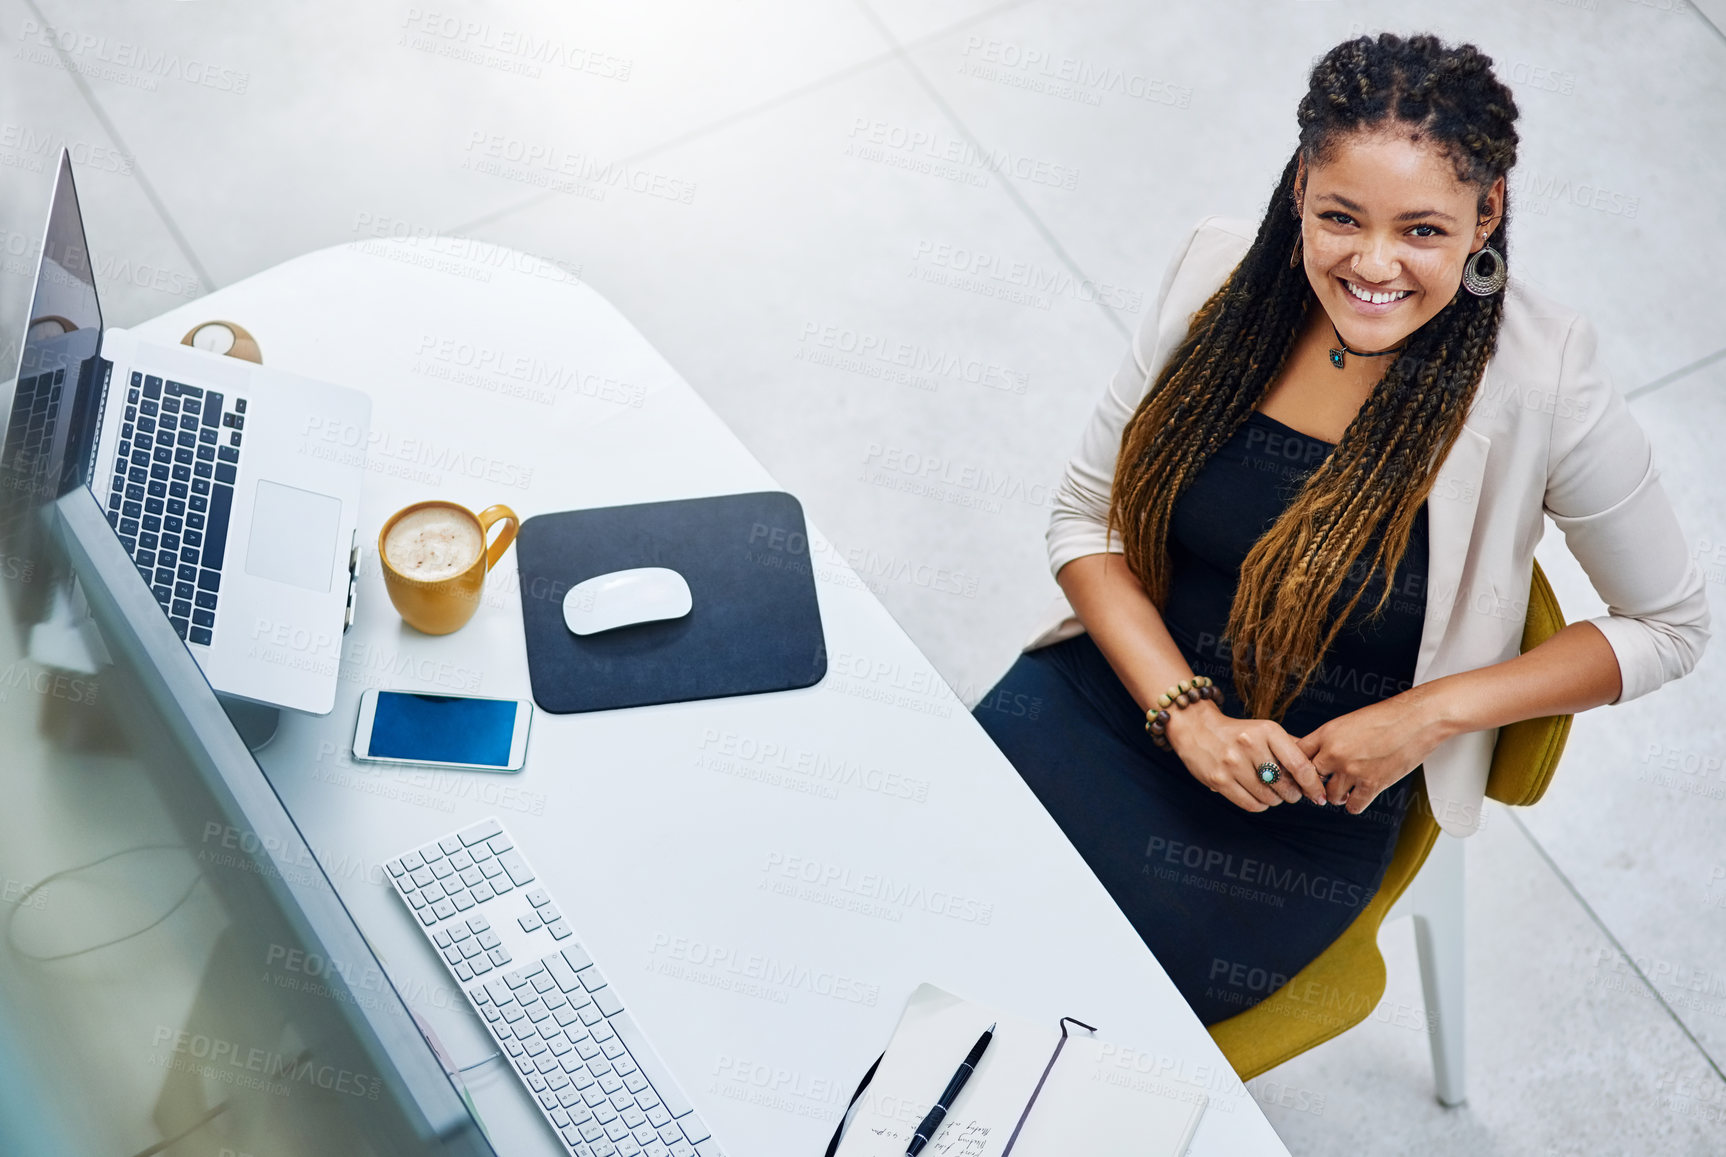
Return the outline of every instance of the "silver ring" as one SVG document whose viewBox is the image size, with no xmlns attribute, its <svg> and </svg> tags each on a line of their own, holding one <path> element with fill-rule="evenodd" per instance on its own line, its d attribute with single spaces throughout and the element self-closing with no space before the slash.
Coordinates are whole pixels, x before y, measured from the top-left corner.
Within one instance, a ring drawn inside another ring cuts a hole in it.
<svg viewBox="0 0 1726 1157">
<path fill-rule="evenodd" d="M 1267 761 L 1257 766 L 1258 777 L 1265 785 L 1273 785 L 1281 778 L 1282 770 L 1276 762 Z"/>
</svg>

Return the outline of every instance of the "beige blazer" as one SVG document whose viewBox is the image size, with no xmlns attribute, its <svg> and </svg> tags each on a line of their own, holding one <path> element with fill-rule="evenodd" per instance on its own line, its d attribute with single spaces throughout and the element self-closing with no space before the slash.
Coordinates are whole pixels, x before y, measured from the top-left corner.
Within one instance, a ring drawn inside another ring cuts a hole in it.
<svg viewBox="0 0 1726 1157">
<path fill-rule="evenodd" d="M 1704 577 L 1691 553 L 1660 481 L 1648 438 L 1599 366 L 1593 329 L 1585 319 L 1522 286 L 1510 277 L 1499 339 L 1458 439 L 1442 465 L 1427 504 L 1430 542 L 1426 611 L 1413 684 L 1502 662 L 1519 654 L 1535 548 L 1549 515 L 1611 613 L 1592 619 L 1613 648 L 1622 676 L 1621 704 L 1692 671 L 1711 633 Z M 1251 223 L 1212 217 L 1198 223 L 1165 276 L 1159 295 L 1095 410 L 1059 487 L 1046 537 L 1052 574 L 1077 556 L 1122 550 L 1118 536 L 1104 540 L 1108 503 L 1124 426 L 1185 331 L 1192 315 L 1237 265 L 1257 231 Z M 1477 830 L 1497 729 L 1452 736 L 1429 753 L 1423 765 L 1436 818 L 1446 832 L 1462 837 Z M 1063 594 L 1056 597 L 1022 651 L 1034 650 L 1085 631 Z"/>
</svg>

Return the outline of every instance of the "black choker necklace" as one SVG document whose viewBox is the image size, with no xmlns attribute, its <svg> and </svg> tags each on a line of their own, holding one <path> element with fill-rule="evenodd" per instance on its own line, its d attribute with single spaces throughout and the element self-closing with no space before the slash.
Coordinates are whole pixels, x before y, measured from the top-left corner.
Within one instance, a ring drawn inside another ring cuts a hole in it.
<svg viewBox="0 0 1726 1157">
<path fill-rule="evenodd" d="M 1333 322 L 1333 332 L 1336 336 L 1340 347 L 1329 349 L 1329 357 L 1332 365 L 1339 370 L 1344 369 L 1345 359 L 1344 354 L 1354 354 L 1358 356 L 1372 357 L 1383 356 L 1400 352 L 1406 345 L 1406 341 L 1400 345 L 1391 349 L 1379 351 L 1358 351 L 1347 346 Z"/>
</svg>

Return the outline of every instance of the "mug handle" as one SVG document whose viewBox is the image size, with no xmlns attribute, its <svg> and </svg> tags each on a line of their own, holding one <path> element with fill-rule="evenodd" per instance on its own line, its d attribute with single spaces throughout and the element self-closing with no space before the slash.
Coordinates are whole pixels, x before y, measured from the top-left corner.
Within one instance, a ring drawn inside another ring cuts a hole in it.
<svg viewBox="0 0 1726 1157">
<path fill-rule="evenodd" d="M 488 507 L 477 515 L 483 536 L 488 536 L 493 525 L 501 521 L 506 522 L 505 526 L 487 548 L 486 557 L 486 571 L 493 568 L 511 544 L 519 529 L 519 519 L 512 509 L 502 503 Z"/>
</svg>

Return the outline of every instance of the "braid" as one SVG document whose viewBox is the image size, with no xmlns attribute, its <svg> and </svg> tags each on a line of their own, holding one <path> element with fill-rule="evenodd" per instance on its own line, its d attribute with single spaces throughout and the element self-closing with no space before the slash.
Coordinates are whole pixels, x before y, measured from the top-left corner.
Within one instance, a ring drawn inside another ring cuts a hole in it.
<svg viewBox="0 0 1726 1157">
<path fill-rule="evenodd" d="M 1291 211 L 1300 159 L 1319 164 L 1350 133 L 1396 123 L 1439 148 L 1462 182 L 1479 187 L 1482 212 L 1487 189 L 1515 163 L 1517 109 L 1509 90 L 1492 75 L 1491 59 L 1469 44 L 1446 48 L 1436 37 L 1383 35 L 1341 42 L 1315 64 L 1296 112 L 1301 134 L 1246 254 L 1221 287 L 1201 307 L 1126 426 L 1115 470 L 1107 529 L 1119 534 L 1128 566 L 1159 610 L 1166 606 L 1171 578 L 1167 542 L 1175 503 L 1206 463 L 1237 431 L 1280 373 L 1305 323 L 1314 299 L 1305 269 L 1288 260 L 1300 237 L 1300 222 Z M 1459 289 L 1454 299 L 1409 338 L 1336 446 L 1245 558 L 1225 633 L 1233 652 L 1233 678 L 1251 717 L 1279 719 L 1304 689 L 1371 584 L 1358 576 L 1394 575 L 1441 464 L 1458 437 L 1499 332 L 1504 294 L 1476 297 Z M 1507 208 L 1488 243 L 1506 256 Z M 1387 578 L 1370 614 L 1381 616 L 1393 589 Z M 1343 599 L 1350 578 L 1359 584 Z"/>
</svg>

